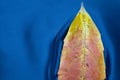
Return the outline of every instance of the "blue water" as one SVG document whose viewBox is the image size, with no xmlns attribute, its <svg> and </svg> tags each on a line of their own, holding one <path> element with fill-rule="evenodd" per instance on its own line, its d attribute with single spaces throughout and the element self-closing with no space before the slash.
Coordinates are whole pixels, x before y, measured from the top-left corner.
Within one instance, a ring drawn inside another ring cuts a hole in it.
<svg viewBox="0 0 120 80">
<path fill-rule="evenodd" d="M 120 27 L 120 21 L 119 23 L 120 15 L 119 17 L 120 11 L 120 1 L 116 0 L 83 0 L 85 1 L 79 0 L 0 0 L 0 80 L 56 80 L 57 78 L 57 69 L 58 71 L 60 53 L 63 42 L 64 41 L 62 41 L 71 22 L 74 18 L 74 17 L 77 13 L 79 11 L 81 2 L 85 2 L 84 3 L 86 9 L 93 19 L 101 33 L 101 35 L 105 50 L 104 52 L 106 65 L 107 67 L 106 72 L 107 70 L 107 80 L 119 80 L 120 68 L 119 70 L 120 64 L 120 57 L 119 59 L 120 53 L 120 42 L 119 44 L 120 36 L 120 31 L 119 33 Z"/>
</svg>

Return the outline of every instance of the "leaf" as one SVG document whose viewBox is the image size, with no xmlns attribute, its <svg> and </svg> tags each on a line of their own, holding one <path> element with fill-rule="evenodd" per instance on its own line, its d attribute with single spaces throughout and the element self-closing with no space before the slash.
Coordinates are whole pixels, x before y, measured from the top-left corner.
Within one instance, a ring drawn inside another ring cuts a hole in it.
<svg viewBox="0 0 120 80">
<path fill-rule="evenodd" d="M 97 28 L 93 21 L 87 12 L 84 8 L 84 6 L 82 5 L 80 10 L 71 24 L 67 34 L 64 40 L 64 42 L 63 46 L 60 60 L 60 64 L 58 72 L 58 80 L 104 80 L 106 78 L 105 65 L 103 52 L 104 48 L 102 42 L 100 33 Z"/>
</svg>

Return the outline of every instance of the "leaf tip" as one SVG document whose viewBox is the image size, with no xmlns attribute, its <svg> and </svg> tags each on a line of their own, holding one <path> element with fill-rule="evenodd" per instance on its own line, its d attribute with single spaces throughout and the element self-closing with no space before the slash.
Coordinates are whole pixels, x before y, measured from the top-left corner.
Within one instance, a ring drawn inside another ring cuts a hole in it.
<svg viewBox="0 0 120 80">
<path fill-rule="evenodd" d="M 85 3 L 81 2 L 81 7 L 79 11 L 79 13 L 86 13 L 86 8 L 85 10 L 84 4 Z"/>
</svg>

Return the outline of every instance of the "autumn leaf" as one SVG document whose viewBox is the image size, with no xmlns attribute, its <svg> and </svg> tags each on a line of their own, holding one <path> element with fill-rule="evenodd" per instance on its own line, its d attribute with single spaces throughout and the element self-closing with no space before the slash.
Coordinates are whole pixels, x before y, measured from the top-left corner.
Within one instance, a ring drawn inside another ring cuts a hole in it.
<svg viewBox="0 0 120 80">
<path fill-rule="evenodd" d="M 104 48 L 102 42 L 100 33 L 95 24 L 85 9 L 83 5 L 82 5 L 80 10 L 71 24 L 66 36 L 64 40 L 64 42 L 61 54 L 59 70 L 58 71 L 58 80 L 104 80 L 106 78 L 105 65 L 103 52 Z"/>
</svg>

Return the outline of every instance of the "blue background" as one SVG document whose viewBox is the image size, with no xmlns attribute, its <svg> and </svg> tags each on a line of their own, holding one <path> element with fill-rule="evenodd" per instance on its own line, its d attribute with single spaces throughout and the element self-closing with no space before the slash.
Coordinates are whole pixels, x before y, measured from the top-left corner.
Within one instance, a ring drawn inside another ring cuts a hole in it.
<svg viewBox="0 0 120 80">
<path fill-rule="evenodd" d="M 62 45 L 62 41 L 66 31 L 64 32 L 69 26 L 71 22 L 71 18 L 73 19 L 75 15 L 76 15 L 80 8 L 81 2 L 84 2 L 85 7 L 93 19 L 99 29 L 101 33 L 105 49 L 104 54 L 105 52 L 105 56 L 107 68 L 107 79 L 110 80 L 119 80 L 120 71 L 119 66 L 120 68 L 120 41 L 119 43 L 120 37 L 120 31 L 119 33 L 120 27 L 120 15 L 119 17 L 120 11 L 120 1 L 118 0 L 83 0 L 85 1 L 79 0 L 0 0 L 0 80 L 55 80 L 57 77 L 56 73 L 59 62 L 59 58 L 60 54 L 58 55 L 55 54 L 60 53 L 60 48 L 58 47 L 56 52 L 56 48 L 55 46 L 59 44 L 60 46 Z"/>
</svg>

